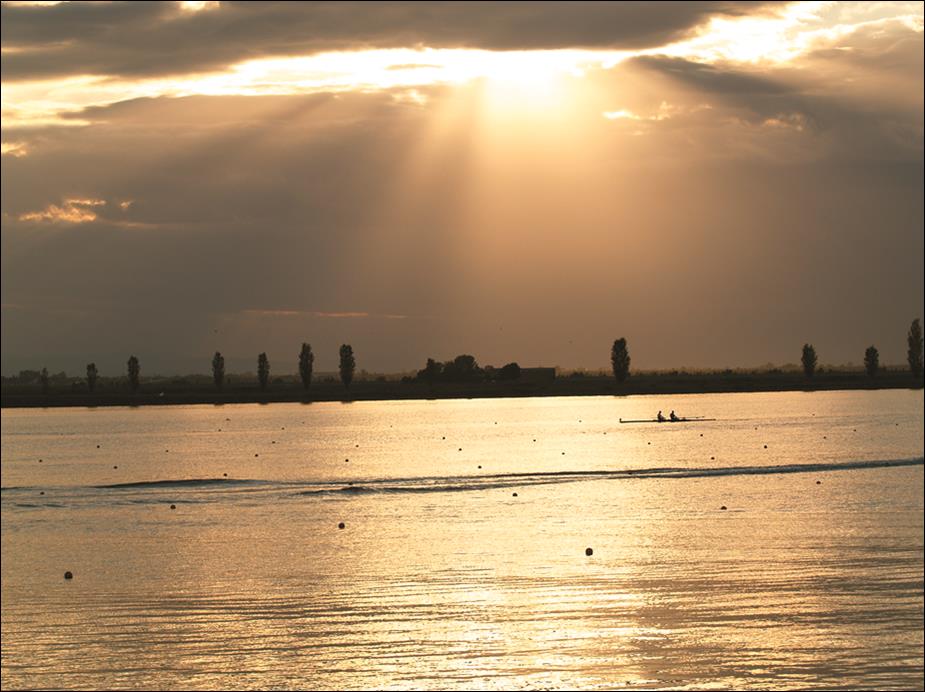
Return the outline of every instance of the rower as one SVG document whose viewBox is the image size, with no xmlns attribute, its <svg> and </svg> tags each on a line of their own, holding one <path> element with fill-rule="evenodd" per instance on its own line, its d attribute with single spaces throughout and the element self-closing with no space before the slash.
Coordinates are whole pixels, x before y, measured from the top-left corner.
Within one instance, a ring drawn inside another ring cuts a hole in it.
<svg viewBox="0 0 925 692">
<path fill-rule="evenodd" d="M 657 415 L 657 421 L 660 422 L 665 422 L 666 420 L 660 409 Z"/>
<path fill-rule="evenodd" d="M 680 420 L 676 415 L 674 411 L 675 410 L 672 410 L 669 417 L 671 422 L 676 422 Z"/>
</svg>

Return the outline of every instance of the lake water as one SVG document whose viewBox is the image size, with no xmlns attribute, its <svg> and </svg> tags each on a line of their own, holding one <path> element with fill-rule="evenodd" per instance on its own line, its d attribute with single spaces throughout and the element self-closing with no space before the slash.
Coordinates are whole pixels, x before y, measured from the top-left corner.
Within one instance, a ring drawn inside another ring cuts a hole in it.
<svg viewBox="0 0 925 692">
<path fill-rule="evenodd" d="M 2 688 L 643 689 L 826 689 L 921 689 L 923 682 L 923 392 L 895 391 L 468 400 L 2 411 Z M 619 424 L 619 419 L 651 418 L 659 408 L 719 420 L 677 424 Z"/>
</svg>

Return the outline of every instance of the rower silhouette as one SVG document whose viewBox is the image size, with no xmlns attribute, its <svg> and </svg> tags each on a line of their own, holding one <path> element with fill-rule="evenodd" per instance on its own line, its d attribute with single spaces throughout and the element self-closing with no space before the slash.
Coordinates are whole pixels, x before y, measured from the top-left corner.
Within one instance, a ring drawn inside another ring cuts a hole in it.
<svg viewBox="0 0 925 692">
<path fill-rule="evenodd" d="M 676 415 L 674 411 L 675 410 L 672 410 L 669 415 L 670 421 L 675 422 L 676 422 L 680 420 Z"/>
<path fill-rule="evenodd" d="M 661 410 L 659 410 L 657 416 L 657 421 L 660 422 L 665 422 L 666 420 Z"/>
</svg>

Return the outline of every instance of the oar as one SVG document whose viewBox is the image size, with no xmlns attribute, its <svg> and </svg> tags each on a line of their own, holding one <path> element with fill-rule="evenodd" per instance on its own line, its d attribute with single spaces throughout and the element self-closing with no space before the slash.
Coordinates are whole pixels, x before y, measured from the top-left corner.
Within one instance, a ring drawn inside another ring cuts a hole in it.
<svg viewBox="0 0 925 692">
<path fill-rule="evenodd" d="M 705 422 L 716 421 L 717 419 L 713 418 L 699 417 L 694 418 L 680 418 L 674 421 L 667 419 L 660 421 L 656 419 L 631 419 L 625 420 L 621 418 L 619 420 L 620 424 L 633 423 L 661 423 L 684 422 Z"/>
</svg>

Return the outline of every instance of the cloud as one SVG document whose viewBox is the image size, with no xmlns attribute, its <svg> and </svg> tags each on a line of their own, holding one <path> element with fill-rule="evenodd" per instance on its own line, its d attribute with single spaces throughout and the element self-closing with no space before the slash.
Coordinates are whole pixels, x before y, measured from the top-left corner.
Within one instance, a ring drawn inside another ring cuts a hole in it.
<svg viewBox="0 0 925 692">
<path fill-rule="evenodd" d="M 26 143 L 13 141 L 14 142 L 3 142 L 1 151 L 3 156 L 11 156 L 17 158 L 28 155 L 29 151 Z"/>
<path fill-rule="evenodd" d="M 323 367 L 336 367 L 338 345 L 351 342 L 370 371 L 421 367 L 425 358 L 472 352 L 483 362 L 604 366 L 614 334 L 627 335 L 641 368 L 678 365 L 678 334 L 685 334 L 683 360 L 689 364 L 723 366 L 798 359 L 798 346 L 811 339 L 825 361 L 860 360 L 864 347 L 875 341 L 887 362 L 902 362 L 909 319 L 922 311 L 922 32 L 891 24 L 850 34 L 789 64 L 707 63 L 655 55 L 568 78 L 563 120 L 517 102 L 495 111 L 482 84 L 417 88 L 426 104 L 398 100 L 405 90 L 261 96 L 142 98 L 74 112 L 75 128 L 33 128 L 9 137 L 29 149 L 27 157 L 2 156 L 2 302 L 24 307 L 3 312 L 3 357 L 33 358 L 64 342 L 91 361 L 110 351 L 116 368 L 134 351 L 147 363 L 159 356 L 167 373 L 186 366 L 206 372 L 211 353 L 268 353 L 272 361 L 295 365 L 299 343 L 310 339 Z M 79 200 L 107 200 L 106 205 L 72 205 L 97 217 L 80 223 L 19 219 Z M 126 233 L 119 222 L 142 224 L 151 232 Z"/>
<path fill-rule="evenodd" d="M 677 155 L 694 149 L 699 156 L 759 156 L 769 161 L 807 161 L 824 159 L 846 161 L 921 161 L 923 148 L 923 101 L 921 97 L 923 34 L 901 22 L 880 23 L 875 31 L 868 26 L 840 36 L 832 45 L 805 54 L 798 62 L 779 64 L 718 63 L 708 64 L 678 57 L 651 55 L 632 57 L 599 77 L 613 83 L 615 95 L 601 111 L 617 126 L 645 128 L 644 132 L 659 132 L 664 137 L 679 136 Z M 674 107 L 670 117 L 661 117 L 660 104 L 668 101 Z"/>
<path fill-rule="evenodd" d="M 41 307 L 73 302 L 94 317 L 69 328 L 87 343 L 135 338 L 147 320 L 170 326 L 149 334 L 146 341 L 160 350 L 193 349 L 196 339 L 208 340 L 207 326 L 221 315 L 239 315 L 256 306 L 282 306 L 260 329 L 235 331 L 242 343 L 256 342 L 258 333 L 273 339 L 309 320 L 313 335 L 329 334 L 333 343 L 348 333 L 418 322 L 405 317 L 435 313 L 460 262 L 441 229 L 455 194 L 453 152 L 436 153 L 435 168 L 420 185 L 422 204 L 399 212 L 393 206 L 401 176 L 428 129 L 428 113 L 384 93 L 277 97 L 199 97 L 131 101 L 86 113 L 91 125 L 79 129 L 53 128 L 28 132 L 26 142 L 41 142 L 27 158 L 3 158 L 3 301 Z M 9 334 L 16 352 L 18 339 L 34 338 L 37 329 L 18 322 Z M 45 324 L 45 313 L 34 307 L 28 311 L 32 325 Z M 125 233 L 128 222 L 150 229 L 144 233 Z M 43 280 L 34 282 L 33 267 L 43 266 Z M 402 239 L 391 238 L 389 229 L 401 227 Z M 108 202 L 97 205 L 80 204 L 85 199 Z"/>
<path fill-rule="evenodd" d="M 245 309 L 241 313 L 251 316 L 277 318 L 306 317 L 324 319 L 363 319 L 368 318 L 391 319 L 407 319 L 408 315 L 394 314 L 375 314 L 364 311 L 326 311 L 282 309 Z"/>
<path fill-rule="evenodd" d="M 751 73 L 742 68 L 734 68 L 701 63 L 685 59 L 654 55 L 634 57 L 627 61 L 627 67 L 651 71 L 674 79 L 693 89 L 714 94 L 731 94 L 742 96 L 776 94 L 786 91 L 785 87 L 760 73 Z"/>
<path fill-rule="evenodd" d="M 45 222 L 75 224 L 85 223 L 94 221 L 99 217 L 95 208 L 107 204 L 104 200 L 94 199 L 73 198 L 64 200 L 61 205 L 51 204 L 39 211 L 22 212 L 18 217 L 20 221 L 33 222 Z"/>
<path fill-rule="evenodd" d="M 15 216 L 18 220 L 32 226 L 37 224 L 72 225 L 98 223 L 112 228 L 133 229 L 153 228 L 153 224 L 130 218 L 129 212 L 136 200 L 124 200 L 115 202 L 89 197 L 69 197 L 58 203 L 50 203 L 38 210 L 19 211 Z"/>
<path fill-rule="evenodd" d="M 685 112 L 684 108 L 670 104 L 666 101 L 662 101 L 657 110 L 649 115 L 643 115 L 624 109 L 613 111 L 606 111 L 602 114 L 605 119 L 612 120 L 628 120 L 640 122 L 660 122 L 675 117 L 679 114 Z M 700 105 L 690 110 L 697 111 L 711 108 L 707 105 Z"/>
<path fill-rule="evenodd" d="M 397 2 L 356 3 L 224 2 L 210 10 L 191 12 L 174 3 L 150 2 L 68 3 L 51 6 L 2 5 L 2 80 L 42 79 L 67 75 L 151 76 L 213 71 L 241 61 L 261 57 L 303 55 L 331 51 L 418 46 L 512 50 L 583 48 L 638 49 L 658 46 L 687 36 L 713 16 L 735 17 L 769 12 L 781 2 L 554 2 L 532 3 L 488 2 L 449 2 L 439 3 Z"/>
</svg>

